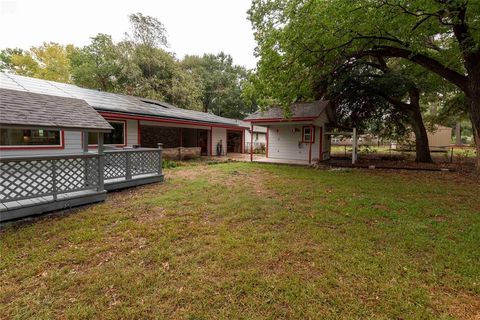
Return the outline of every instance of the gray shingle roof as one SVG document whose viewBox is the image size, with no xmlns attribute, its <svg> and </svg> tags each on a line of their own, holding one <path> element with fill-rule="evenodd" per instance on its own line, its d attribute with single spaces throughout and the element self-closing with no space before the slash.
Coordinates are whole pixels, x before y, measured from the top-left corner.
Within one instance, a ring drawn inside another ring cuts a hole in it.
<svg viewBox="0 0 480 320">
<path fill-rule="evenodd" d="M 0 72 L 0 88 L 10 89 L 45 94 L 82 99 L 97 110 L 107 111 L 158 117 L 188 120 L 206 123 L 212 123 L 237 126 L 237 120 L 217 116 L 212 114 L 183 109 L 176 107 L 164 102 L 137 97 L 98 91 L 90 89 L 81 88 L 73 85 L 4 73 Z"/>
<path fill-rule="evenodd" d="M 44 94 L 0 88 L 0 125 L 7 126 L 21 126 L 49 128 L 80 129 L 89 129 L 92 131 L 108 131 L 112 129 L 109 123 L 101 116 L 88 104 L 83 100 Z"/>
<path fill-rule="evenodd" d="M 280 107 L 272 107 L 264 111 L 258 111 L 252 114 L 245 118 L 245 120 L 252 120 L 279 119 L 304 118 L 316 118 L 330 105 L 330 101 L 326 100 L 318 100 L 318 101 L 303 103 L 296 103 L 290 107 L 290 117 L 286 118 L 286 114 L 284 109 Z"/>
</svg>

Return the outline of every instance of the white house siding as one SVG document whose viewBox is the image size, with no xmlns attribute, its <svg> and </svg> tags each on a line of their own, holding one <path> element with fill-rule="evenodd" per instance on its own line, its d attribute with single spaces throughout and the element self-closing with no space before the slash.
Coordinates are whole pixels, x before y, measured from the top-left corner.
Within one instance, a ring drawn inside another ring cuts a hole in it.
<svg viewBox="0 0 480 320">
<path fill-rule="evenodd" d="M 213 127 L 212 130 L 212 147 L 213 155 L 217 155 L 217 145 L 221 140 L 222 142 L 222 148 L 223 152 L 222 156 L 226 154 L 227 146 L 227 128 Z"/>
<path fill-rule="evenodd" d="M 77 131 L 64 131 L 64 149 L 37 149 L 39 148 L 16 150 L 0 150 L 0 154 L 2 157 L 13 156 L 46 155 L 50 155 L 70 153 L 77 153 L 82 152 L 81 132 Z"/>
<path fill-rule="evenodd" d="M 127 146 L 131 146 L 134 145 L 139 144 L 138 137 L 138 121 L 136 120 L 128 120 L 126 121 L 127 131 Z"/>
<path fill-rule="evenodd" d="M 262 132 L 254 132 L 254 137 L 253 142 L 256 143 L 261 143 L 265 144 L 266 142 L 266 133 Z M 252 142 L 251 141 L 250 130 L 246 128 L 245 133 L 245 144 Z"/>
<path fill-rule="evenodd" d="M 308 161 L 309 159 L 310 148 L 309 143 L 302 143 L 302 127 L 309 124 L 298 124 L 296 125 L 271 125 L 269 128 L 268 153 L 269 158 L 297 160 L 301 160 Z M 311 156 L 312 161 L 318 159 L 319 151 L 319 132 L 318 127 L 315 127 L 315 140 L 312 145 Z"/>
</svg>

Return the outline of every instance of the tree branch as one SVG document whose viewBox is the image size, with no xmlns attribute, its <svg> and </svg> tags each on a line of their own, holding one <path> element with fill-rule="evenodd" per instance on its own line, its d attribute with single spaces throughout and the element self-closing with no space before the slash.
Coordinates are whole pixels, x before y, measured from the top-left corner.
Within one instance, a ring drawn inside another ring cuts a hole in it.
<svg viewBox="0 0 480 320">
<path fill-rule="evenodd" d="M 386 57 L 394 57 L 403 58 L 418 64 L 435 73 L 459 87 L 462 91 L 466 92 L 468 91 L 467 84 L 467 77 L 461 74 L 456 71 L 445 66 L 443 64 L 436 60 L 423 54 L 415 53 L 408 49 L 389 46 L 378 46 L 377 48 L 366 50 L 357 53 L 353 55 L 358 58 L 365 56 L 376 56 L 380 55 Z"/>
</svg>

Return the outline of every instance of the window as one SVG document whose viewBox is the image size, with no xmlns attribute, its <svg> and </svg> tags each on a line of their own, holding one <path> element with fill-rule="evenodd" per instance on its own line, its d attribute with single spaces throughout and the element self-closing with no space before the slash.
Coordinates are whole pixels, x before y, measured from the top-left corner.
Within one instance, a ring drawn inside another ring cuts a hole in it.
<svg viewBox="0 0 480 320">
<path fill-rule="evenodd" d="M 257 133 L 255 133 L 255 141 L 258 141 L 259 137 L 259 134 Z"/>
<path fill-rule="evenodd" d="M 108 121 L 111 126 L 114 127 L 112 131 L 108 133 L 104 133 L 104 145 L 126 145 L 125 140 L 125 131 L 126 126 L 124 121 Z M 96 132 L 88 132 L 88 145 L 98 145 L 98 136 Z"/>
<path fill-rule="evenodd" d="M 314 128 L 311 126 L 305 126 L 307 127 L 303 127 L 303 129 L 302 142 L 307 143 L 313 143 L 314 141 Z"/>
<path fill-rule="evenodd" d="M 0 146 L 15 147 L 43 146 L 50 147 L 62 147 L 62 139 L 60 130 L 27 129 L 3 128 L 0 131 Z"/>
</svg>

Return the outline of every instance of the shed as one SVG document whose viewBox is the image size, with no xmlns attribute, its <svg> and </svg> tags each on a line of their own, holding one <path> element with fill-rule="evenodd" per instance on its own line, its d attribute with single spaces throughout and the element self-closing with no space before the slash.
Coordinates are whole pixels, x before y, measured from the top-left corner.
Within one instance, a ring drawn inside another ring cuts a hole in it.
<svg viewBox="0 0 480 320">
<path fill-rule="evenodd" d="M 256 112 L 247 117 L 245 121 L 251 122 L 251 126 L 262 126 L 266 127 L 266 157 L 274 159 L 293 160 L 302 161 L 305 163 L 311 163 L 317 161 L 325 160 L 329 158 L 330 143 L 330 136 L 326 134 L 327 128 L 335 123 L 335 115 L 333 106 L 331 102 L 327 100 L 318 100 L 318 101 L 299 103 L 294 104 L 286 110 L 280 107 L 272 107 L 266 110 Z"/>
</svg>

